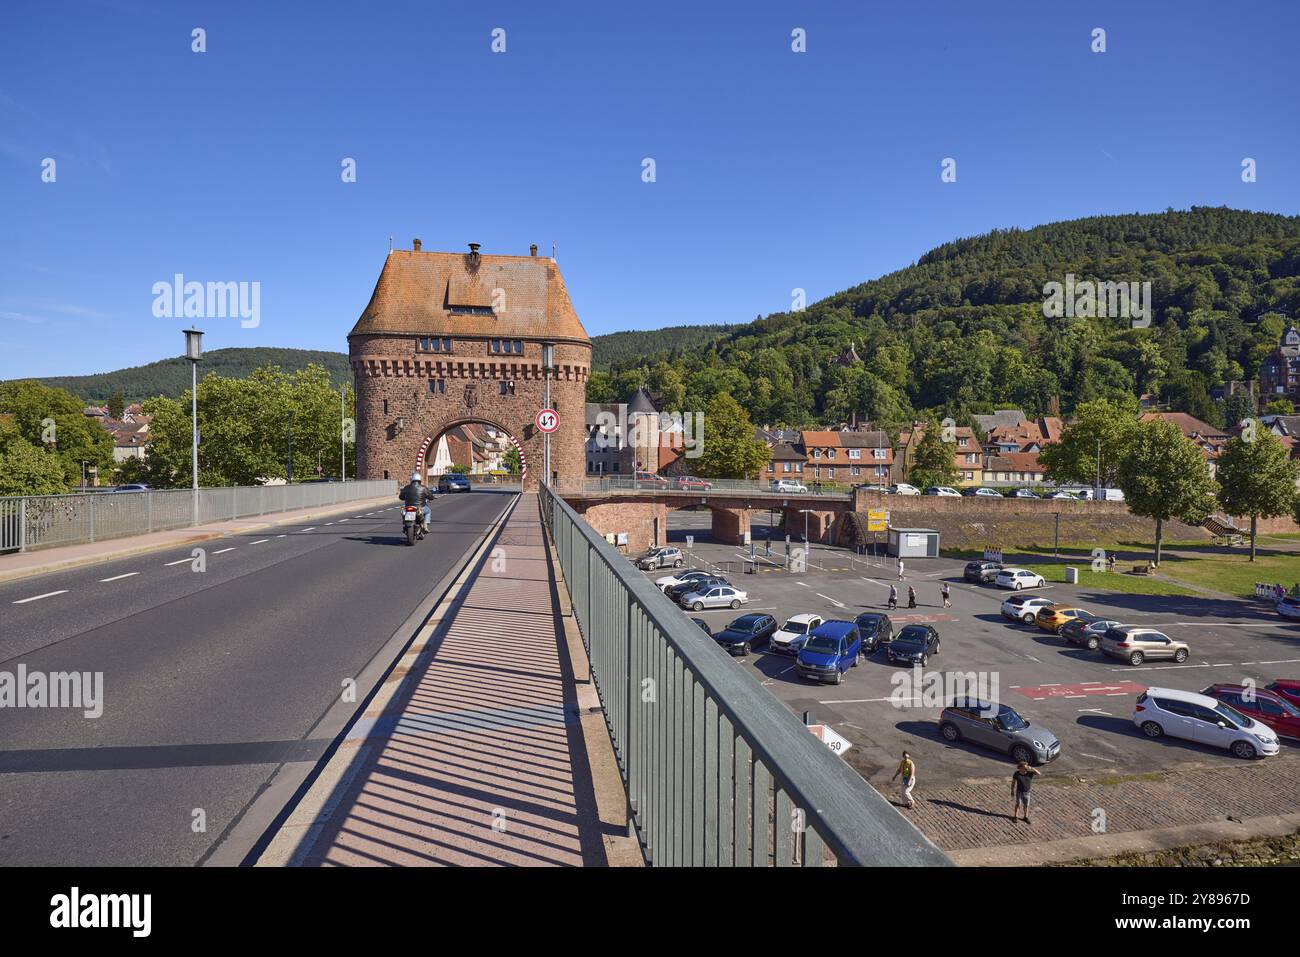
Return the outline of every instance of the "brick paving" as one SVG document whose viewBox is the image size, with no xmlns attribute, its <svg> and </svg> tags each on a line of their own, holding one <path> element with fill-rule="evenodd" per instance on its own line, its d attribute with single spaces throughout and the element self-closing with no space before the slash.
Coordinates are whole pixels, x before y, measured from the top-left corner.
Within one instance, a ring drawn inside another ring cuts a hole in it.
<svg viewBox="0 0 1300 957">
<path fill-rule="evenodd" d="M 1212 767 L 1191 767 L 1148 775 L 1115 775 L 1096 780 L 1053 781 L 1050 765 L 1034 782 L 1030 824 L 1011 821 L 1010 764 L 1005 779 L 973 782 L 934 791 L 927 790 L 919 775 L 915 809 L 902 812 L 942 849 L 954 850 L 1036 843 L 1093 836 L 1097 809 L 1103 810 L 1106 834 L 1300 812 L 1300 759 L 1284 753 L 1281 757 Z M 877 787 L 893 801 L 897 793 L 881 784 Z"/>
<path fill-rule="evenodd" d="M 453 610 L 442 637 L 416 666 L 409 693 L 393 701 L 386 711 L 355 726 L 347 736 L 370 745 L 340 789 L 318 834 L 299 859 L 306 866 L 413 865 L 598 865 L 606 863 L 602 834 L 580 724 L 573 714 L 573 680 L 567 669 L 536 494 L 524 494 L 462 602 Z M 504 568 L 493 569 L 496 557 L 504 557 Z"/>
</svg>

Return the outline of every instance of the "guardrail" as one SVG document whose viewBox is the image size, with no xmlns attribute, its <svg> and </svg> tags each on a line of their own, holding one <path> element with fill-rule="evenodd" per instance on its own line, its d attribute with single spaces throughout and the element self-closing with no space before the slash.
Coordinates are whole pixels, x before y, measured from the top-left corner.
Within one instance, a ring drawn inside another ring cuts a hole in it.
<svg viewBox="0 0 1300 957">
<path fill-rule="evenodd" d="M 686 494 L 735 493 L 781 497 L 812 495 L 846 500 L 852 497 L 852 489 L 842 485 L 837 486 L 805 484 L 806 492 L 779 491 L 773 488 L 771 482 L 727 479 L 693 479 L 687 484 L 680 483 L 676 477 L 666 477 L 661 480 L 635 479 L 630 477 L 604 476 L 603 477 L 568 480 L 553 483 L 553 487 L 562 494 L 584 494 L 627 491 L 676 493 Z M 698 483 L 707 483 L 708 488 Z"/>
<path fill-rule="evenodd" d="M 60 495 L 0 498 L 0 553 L 96 541 L 315 506 L 340 503 L 397 493 L 397 483 L 389 480 L 364 480 L 360 481 L 308 483 L 293 485 L 240 486 L 174 490 L 158 490 L 131 492 L 95 492 Z"/>
<path fill-rule="evenodd" d="M 672 866 L 816 866 L 832 860 L 840 866 L 949 864 L 945 856 L 839 757 L 826 748 L 796 718 L 742 670 L 550 488 L 540 488 L 543 517 L 552 538 L 587 652 L 629 801 L 630 819 L 652 864 Z"/>
</svg>

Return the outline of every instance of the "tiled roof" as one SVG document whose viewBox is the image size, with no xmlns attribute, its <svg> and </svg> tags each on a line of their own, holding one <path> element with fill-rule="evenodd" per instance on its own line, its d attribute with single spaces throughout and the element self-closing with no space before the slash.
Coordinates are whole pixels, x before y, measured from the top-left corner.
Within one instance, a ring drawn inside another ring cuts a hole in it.
<svg viewBox="0 0 1300 957">
<path fill-rule="evenodd" d="M 806 450 L 814 447 L 833 448 L 841 447 L 841 437 L 844 433 L 833 431 L 803 431 L 800 438 Z"/>
<path fill-rule="evenodd" d="M 1227 439 L 1227 433 L 1186 413 L 1180 412 L 1149 412 L 1141 415 L 1140 420 L 1144 422 L 1160 419 L 1172 423 L 1178 427 L 1187 438 L 1197 434 L 1207 439 Z"/>
<path fill-rule="evenodd" d="M 533 256 L 480 255 L 476 267 L 468 254 L 393 249 L 388 255 L 371 299 L 350 334 L 445 334 L 492 337 L 549 338 L 588 341 L 588 337 L 573 308 L 557 264 L 549 258 Z M 490 314 L 456 312 L 454 306 L 479 310 L 492 306 L 496 299 L 502 308 Z"/>
<path fill-rule="evenodd" d="M 990 456 L 986 468 L 990 470 L 1000 470 L 1022 472 L 1042 472 L 1043 468 L 1039 462 L 1038 453 L 1030 452 L 1017 452 Z"/>
<path fill-rule="evenodd" d="M 1011 427 L 1024 423 L 1026 419 L 1023 412 L 1017 409 L 997 410 L 991 414 L 979 414 L 972 416 L 982 432 L 989 433 L 992 429 Z"/>
<path fill-rule="evenodd" d="M 839 432 L 839 442 L 842 447 L 849 448 L 876 448 L 889 447 L 891 443 L 887 434 L 883 431 L 871 431 L 867 432 Z"/>
<path fill-rule="evenodd" d="M 771 451 L 771 459 L 778 461 L 806 461 L 806 454 L 789 443 L 780 442 L 773 445 Z"/>
</svg>

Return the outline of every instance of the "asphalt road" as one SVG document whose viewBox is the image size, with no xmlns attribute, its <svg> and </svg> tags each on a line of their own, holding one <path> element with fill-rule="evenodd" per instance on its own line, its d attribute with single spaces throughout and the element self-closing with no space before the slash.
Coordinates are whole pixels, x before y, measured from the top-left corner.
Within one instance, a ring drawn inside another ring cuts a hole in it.
<svg viewBox="0 0 1300 957">
<path fill-rule="evenodd" d="M 316 761 L 330 742 L 312 729 L 358 673 L 514 497 L 507 493 L 483 491 L 442 498 L 433 506 L 433 537 L 410 548 L 400 536 L 398 508 L 339 513 L 336 517 L 203 543 L 206 570 L 193 570 L 192 545 L 0 585 L 0 672 L 103 672 L 103 715 L 88 719 L 80 709 L 0 709 L 0 865 L 189 865 L 200 863 L 285 761 Z"/>
</svg>

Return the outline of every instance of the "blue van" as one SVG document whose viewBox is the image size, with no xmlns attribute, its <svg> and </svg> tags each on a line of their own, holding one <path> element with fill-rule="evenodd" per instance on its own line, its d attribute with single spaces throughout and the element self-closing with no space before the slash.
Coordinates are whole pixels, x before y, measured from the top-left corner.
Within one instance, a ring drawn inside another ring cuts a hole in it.
<svg viewBox="0 0 1300 957">
<path fill-rule="evenodd" d="M 796 664 L 796 671 L 800 677 L 840 684 L 847 669 L 856 666 L 861 656 L 862 642 L 859 630 L 853 621 L 830 620 L 821 624 L 814 630 L 798 653 Z"/>
</svg>

